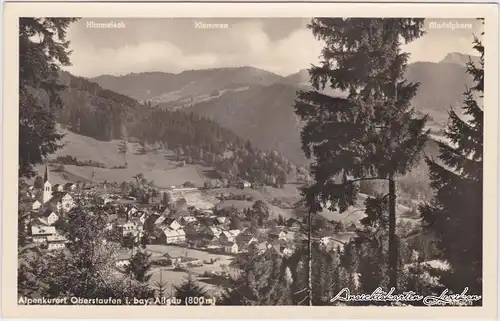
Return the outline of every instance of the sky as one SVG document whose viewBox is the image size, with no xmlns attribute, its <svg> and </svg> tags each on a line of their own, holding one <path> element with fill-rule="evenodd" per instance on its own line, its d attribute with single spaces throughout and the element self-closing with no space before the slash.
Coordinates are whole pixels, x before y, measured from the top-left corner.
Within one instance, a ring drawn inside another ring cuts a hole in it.
<svg viewBox="0 0 500 321">
<path fill-rule="evenodd" d="M 70 42 L 72 66 L 64 69 L 78 76 L 91 77 L 107 74 L 120 76 L 131 73 L 156 71 L 178 73 L 186 70 L 225 67 L 252 66 L 263 69 L 285 76 L 296 72 L 318 62 L 322 43 L 315 39 L 311 31 L 307 28 L 310 18 L 209 19 L 171 18 L 160 19 L 154 18 L 141 18 L 127 19 L 112 18 L 108 19 L 82 19 L 69 27 L 67 38 Z M 438 62 L 451 52 L 457 52 L 465 54 L 475 54 L 472 48 L 473 33 L 479 35 L 481 31 L 481 23 L 473 19 L 435 19 L 426 21 L 425 26 L 426 35 L 402 48 L 411 54 L 410 61 L 423 61 Z M 211 29 L 195 28 L 196 22 L 212 24 L 228 24 L 226 29 Z M 122 28 L 96 28 L 88 27 L 92 24 L 113 22 Z M 457 27 L 450 29 L 450 23 Z"/>
</svg>

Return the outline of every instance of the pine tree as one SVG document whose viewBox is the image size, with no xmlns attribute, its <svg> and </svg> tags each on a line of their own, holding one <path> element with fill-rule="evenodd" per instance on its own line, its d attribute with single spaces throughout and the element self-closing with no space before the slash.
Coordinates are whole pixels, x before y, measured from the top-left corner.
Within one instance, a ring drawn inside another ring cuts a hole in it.
<svg viewBox="0 0 500 321">
<path fill-rule="evenodd" d="M 146 147 L 146 143 L 144 141 L 140 141 L 142 142 L 138 143 L 138 149 L 137 147 L 138 153 L 138 154 L 143 155 L 145 155 L 147 152 Z"/>
<path fill-rule="evenodd" d="M 182 303 L 188 305 L 199 305 L 199 303 L 192 299 L 195 298 L 207 298 L 207 292 L 204 286 L 201 286 L 193 277 L 191 273 L 189 273 L 187 278 L 184 283 L 178 286 L 174 286 L 175 292 L 174 298 L 181 299 Z"/>
<path fill-rule="evenodd" d="M 467 286 L 471 292 L 482 293 L 482 274 L 483 214 L 482 210 L 483 162 L 483 139 L 484 119 L 482 103 L 484 84 L 484 47 L 479 37 L 474 37 L 473 47 L 481 54 L 478 66 L 471 61 L 467 63 L 466 72 L 473 76 L 475 84 L 472 88 L 467 88 L 464 94 L 463 112 L 470 120 L 464 120 L 453 110 L 449 110 L 449 124 L 445 134 L 450 143 L 439 142 L 440 154 L 437 160 L 425 158 L 429 167 L 432 186 L 436 191 L 434 198 L 430 203 L 420 207 L 421 214 L 427 228 L 434 232 L 439 238 L 439 245 L 443 252 L 443 257 L 450 263 L 452 270 L 448 276 L 443 278 L 442 283 L 451 290 L 461 291 Z"/>
<path fill-rule="evenodd" d="M 153 274 L 148 274 L 152 268 L 152 263 L 151 265 L 150 259 L 152 254 L 146 252 L 141 250 L 139 250 L 134 254 L 130 260 L 130 264 L 127 266 L 126 271 L 127 274 L 131 274 L 134 278 L 136 280 L 142 283 L 147 283 Z"/>
<path fill-rule="evenodd" d="M 315 90 L 300 93 L 295 105 L 296 112 L 305 123 L 301 134 L 302 146 L 307 158 L 315 158 L 311 168 L 315 183 L 303 189 L 303 195 L 310 213 L 319 213 L 325 208 L 342 212 L 355 203 L 357 192 L 357 181 L 376 179 L 389 182 L 389 252 L 391 284 L 397 286 L 397 241 L 395 235 L 395 181 L 398 175 L 403 175 L 416 163 L 427 138 L 427 133 L 423 130 L 427 117 L 416 118 L 414 109 L 410 107 L 410 100 L 415 96 L 418 86 L 403 79 L 409 54 L 401 52 L 401 38 L 407 43 L 423 35 L 423 19 L 316 18 L 309 26 L 317 38 L 326 41 L 322 54 L 323 59 L 322 66 L 310 68 L 311 81 Z M 320 92 L 327 87 L 347 93 L 347 97 L 332 97 Z"/>
<path fill-rule="evenodd" d="M 157 298 L 161 298 L 165 297 L 167 285 L 169 283 L 163 280 L 163 271 L 161 268 L 160 273 L 160 278 L 154 285 L 155 297 Z"/>
<path fill-rule="evenodd" d="M 128 147 L 127 138 L 124 134 L 118 146 L 118 153 L 123 155 L 124 159 L 124 166 L 127 166 L 127 159 Z"/>
<path fill-rule="evenodd" d="M 116 244 L 104 242 L 106 235 L 105 229 L 106 223 L 106 215 L 101 206 L 90 200 L 88 204 L 78 203 L 76 207 L 68 213 L 67 227 L 62 233 L 68 241 L 66 245 L 67 249 L 49 256 L 45 255 L 23 255 L 28 253 L 19 253 L 20 269 L 18 281 L 19 286 L 18 291 L 21 295 L 33 293 L 36 297 L 53 297 L 72 296 L 89 299 L 102 298 L 112 298 L 124 300 L 126 298 L 150 298 L 152 294 L 148 286 L 134 280 L 130 282 L 124 282 L 123 277 L 116 274 L 115 265 L 119 248 Z"/>
<path fill-rule="evenodd" d="M 54 112 L 63 106 L 59 93 L 67 87 L 57 82 L 58 74 L 61 66 L 69 66 L 69 43 L 66 39 L 66 31 L 70 24 L 79 19 L 73 18 L 20 18 L 19 23 L 19 64 L 20 68 L 19 95 L 19 177 L 31 177 L 35 174 L 32 168 L 37 164 L 41 163 L 46 156 L 54 152 L 61 146 L 58 142 L 64 137 L 57 132 Z M 45 93 L 49 98 L 48 107 L 43 105 L 38 97 Z"/>
<path fill-rule="evenodd" d="M 289 282 L 286 280 L 290 277 L 285 273 L 286 268 L 275 249 L 269 249 L 261 255 L 254 253 L 250 255 L 247 262 L 243 268 L 242 272 L 238 278 L 232 281 L 231 287 L 223 293 L 221 300 L 221 305 L 286 305 L 291 303 L 290 299 Z"/>
</svg>

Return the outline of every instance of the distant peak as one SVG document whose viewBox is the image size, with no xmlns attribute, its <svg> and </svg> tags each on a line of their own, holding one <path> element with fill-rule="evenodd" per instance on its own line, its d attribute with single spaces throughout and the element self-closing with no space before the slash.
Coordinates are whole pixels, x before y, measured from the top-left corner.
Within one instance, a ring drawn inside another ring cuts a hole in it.
<svg viewBox="0 0 500 321">
<path fill-rule="evenodd" d="M 454 63 L 464 65 L 465 65 L 471 58 L 474 63 L 476 61 L 480 58 L 477 56 L 472 56 L 470 55 L 457 52 L 451 52 L 453 53 L 448 53 L 445 57 L 441 62 L 442 63 Z"/>
</svg>

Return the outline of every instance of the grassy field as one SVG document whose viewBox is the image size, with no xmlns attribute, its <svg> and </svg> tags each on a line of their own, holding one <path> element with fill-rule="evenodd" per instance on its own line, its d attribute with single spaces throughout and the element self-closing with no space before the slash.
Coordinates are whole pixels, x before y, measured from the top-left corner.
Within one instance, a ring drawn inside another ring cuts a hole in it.
<svg viewBox="0 0 500 321">
<path fill-rule="evenodd" d="M 157 153 L 149 152 L 144 155 L 137 154 L 137 145 L 130 143 L 127 158 L 128 167 L 124 169 L 110 169 L 114 166 L 120 166 L 124 164 L 124 156 L 118 153 L 118 140 L 107 142 L 99 141 L 92 138 L 76 134 L 63 129 L 59 129 L 61 133 L 65 134 L 63 141 L 64 146 L 48 158 L 53 159 L 59 156 L 71 155 L 81 161 L 90 160 L 103 163 L 109 168 L 100 168 L 70 165 L 65 165 L 62 172 L 51 171 L 51 183 L 64 183 L 70 181 L 89 180 L 93 177 L 94 181 L 121 182 L 125 180 L 133 180 L 133 176 L 142 173 L 146 179 L 154 181 L 155 186 L 159 188 L 165 188 L 175 185 L 180 185 L 187 181 L 193 182 L 196 186 L 203 186 L 204 180 L 203 172 L 212 169 L 197 165 L 187 165 L 183 167 L 178 167 L 177 162 L 169 160 L 173 155 L 171 151 Z M 37 167 L 39 173 L 43 176 L 44 164 Z"/>
<path fill-rule="evenodd" d="M 216 208 L 219 210 L 227 208 L 235 207 L 236 209 L 241 210 L 248 208 L 251 208 L 254 203 L 250 201 L 238 200 L 226 200 L 217 204 Z"/>
</svg>

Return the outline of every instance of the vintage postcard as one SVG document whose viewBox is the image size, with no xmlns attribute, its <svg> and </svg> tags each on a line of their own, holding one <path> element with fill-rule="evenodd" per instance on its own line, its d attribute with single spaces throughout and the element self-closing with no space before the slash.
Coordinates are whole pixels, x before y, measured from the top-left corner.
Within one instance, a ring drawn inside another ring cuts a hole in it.
<svg viewBox="0 0 500 321">
<path fill-rule="evenodd" d="M 498 7 L 485 4 L 411 4 L 183 3 L 9 3 L 5 4 L 3 163 L 2 315 L 6 317 L 237 318 L 470 318 L 494 318 L 497 312 L 498 46 Z"/>
</svg>

